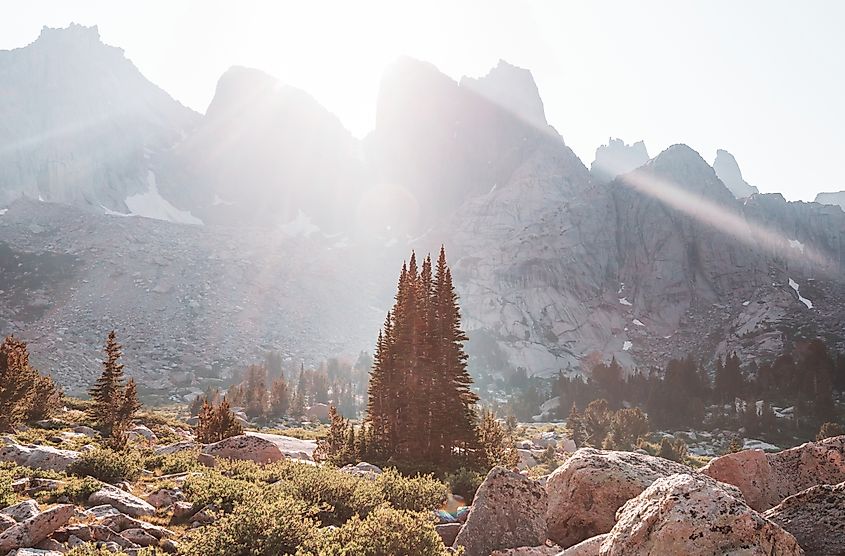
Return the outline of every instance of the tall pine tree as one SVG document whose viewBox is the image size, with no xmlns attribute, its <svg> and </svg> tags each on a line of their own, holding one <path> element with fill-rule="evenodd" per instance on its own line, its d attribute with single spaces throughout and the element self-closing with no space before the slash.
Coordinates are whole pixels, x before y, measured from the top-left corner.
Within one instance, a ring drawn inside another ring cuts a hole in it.
<svg viewBox="0 0 845 556">
<path fill-rule="evenodd" d="M 114 448 L 123 448 L 126 443 L 126 434 L 137 411 L 140 407 L 137 397 L 136 386 L 133 380 L 125 381 L 123 372 L 124 366 L 120 361 L 122 353 L 121 348 L 116 339 L 116 334 L 113 329 L 108 336 L 105 350 L 106 358 L 103 362 L 103 370 L 101 375 L 89 391 L 93 403 L 89 409 L 89 417 L 98 424 L 103 435 L 109 437 Z"/>
</svg>

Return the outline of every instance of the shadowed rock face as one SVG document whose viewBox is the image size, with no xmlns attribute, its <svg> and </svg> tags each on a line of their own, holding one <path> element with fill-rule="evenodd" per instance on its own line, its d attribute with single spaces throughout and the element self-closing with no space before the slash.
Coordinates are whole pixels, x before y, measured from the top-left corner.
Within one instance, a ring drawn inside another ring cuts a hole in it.
<svg viewBox="0 0 845 556">
<path fill-rule="evenodd" d="M 845 482 L 834 485 L 817 485 L 785 499 L 781 503 L 765 512 L 764 517 L 779 525 L 792 534 L 804 550 L 807 556 L 832 556 L 845 554 L 845 530 L 842 525 L 845 521 Z"/>
<path fill-rule="evenodd" d="M 623 140 L 610 138 L 607 145 L 601 145 L 596 149 L 595 158 L 590 167 L 590 171 L 594 179 L 599 183 L 607 183 L 619 176 L 642 166 L 650 159 L 643 140 L 629 145 L 625 144 Z"/>
<path fill-rule="evenodd" d="M 719 149 L 713 164 L 713 168 L 719 178 L 737 199 L 743 199 L 759 192 L 757 188 L 748 184 L 743 178 L 738 164 L 732 154 L 724 150 Z"/>
<path fill-rule="evenodd" d="M 102 43 L 97 28 L 72 24 L 68 29 L 44 28 L 36 41 L 25 47 L 0 53 L 0 96 L 4 99 L 0 115 L 0 207 L 23 195 L 31 198 L 93 207 L 100 211 L 102 205 L 119 212 L 128 212 L 124 201 L 127 196 L 145 191 L 148 186 L 148 171 L 154 170 L 153 154 L 168 148 L 197 123 L 199 115 L 184 107 L 155 85 L 148 81 L 124 55 L 122 50 Z"/>
<path fill-rule="evenodd" d="M 845 191 L 840 191 L 838 192 L 824 192 L 817 194 L 815 201 L 816 203 L 839 206 L 841 209 L 845 210 Z"/>
</svg>

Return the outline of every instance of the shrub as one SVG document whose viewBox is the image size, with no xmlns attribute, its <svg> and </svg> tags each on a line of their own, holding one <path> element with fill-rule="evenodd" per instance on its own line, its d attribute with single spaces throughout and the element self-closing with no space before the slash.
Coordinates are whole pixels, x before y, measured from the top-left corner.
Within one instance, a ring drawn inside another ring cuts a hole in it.
<svg viewBox="0 0 845 556">
<path fill-rule="evenodd" d="M 80 458 L 68 467 L 68 473 L 81 477 L 90 476 L 107 483 L 115 483 L 123 480 L 134 481 L 140 474 L 141 470 L 140 463 L 141 457 L 136 453 L 125 451 L 117 451 L 106 448 L 98 448 L 87 452 L 83 452 Z"/>
<path fill-rule="evenodd" d="M 845 434 L 845 427 L 838 423 L 830 422 L 825 422 L 820 428 L 819 432 L 817 433 L 816 440 L 820 441 L 830 437 L 839 436 Z"/>
<path fill-rule="evenodd" d="M 455 473 L 447 474 L 445 479 L 452 493 L 463 497 L 467 504 L 471 504 L 477 490 L 485 477 L 480 473 L 471 469 L 465 468 L 460 468 Z"/>
<path fill-rule="evenodd" d="M 375 484 L 383 493 L 384 500 L 391 503 L 394 508 L 398 509 L 418 511 L 433 510 L 439 507 L 449 494 L 447 486 L 430 475 L 420 475 L 413 477 L 403 477 L 396 469 L 389 468 L 377 477 Z"/>
<path fill-rule="evenodd" d="M 304 502 L 285 497 L 270 502 L 253 498 L 237 506 L 232 513 L 223 517 L 212 526 L 190 532 L 185 542 L 180 545 L 179 554 L 193 556 L 203 554 L 219 556 L 272 556 L 293 554 L 315 534 L 316 526 L 312 518 L 314 509 Z"/>
<path fill-rule="evenodd" d="M 682 439 L 678 438 L 671 442 L 667 437 L 663 437 L 661 440 L 658 456 L 662 458 L 671 460 L 676 462 L 683 463 L 687 460 L 688 450 L 686 443 Z"/>
<path fill-rule="evenodd" d="M 236 419 L 234 414 L 226 397 L 224 397 L 220 403 L 216 407 L 206 398 L 199 412 L 197 424 L 195 428 L 195 434 L 199 442 L 206 443 L 210 443 L 217 442 L 226 438 L 243 434 L 243 429 Z"/>
<path fill-rule="evenodd" d="M 437 556 L 450 554 L 434 528 L 433 517 L 427 514 L 394 509 L 386 505 L 381 505 L 363 519 L 356 516 L 339 528 L 321 530 L 307 541 L 298 554 L 302 556 L 331 555 L 346 556 Z"/>
<path fill-rule="evenodd" d="M 59 489 L 46 493 L 46 501 L 53 503 L 65 500 L 78 504 L 82 504 L 86 502 L 91 495 L 102 487 L 102 483 L 96 479 L 89 477 L 80 478 L 72 477 L 68 477 Z"/>
<path fill-rule="evenodd" d="M 248 500 L 261 498 L 263 492 L 256 484 L 244 480 L 226 477 L 216 472 L 210 472 L 205 474 L 190 476 L 186 481 L 183 489 L 188 499 L 197 510 L 211 504 L 226 512 L 231 512 L 237 504 Z"/>
<path fill-rule="evenodd" d="M 151 454 L 144 459 L 144 468 L 153 471 L 159 471 L 164 475 L 187 472 L 205 467 L 198 460 L 199 449 L 184 450 L 171 454 L 162 455 L 158 454 Z"/>
<path fill-rule="evenodd" d="M 12 485 L 13 479 L 12 474 L 6 471 L 0 471 L 0 508 L 3 508 L 12 504 L 13 504 L 16 498 Z"/>
</svg>

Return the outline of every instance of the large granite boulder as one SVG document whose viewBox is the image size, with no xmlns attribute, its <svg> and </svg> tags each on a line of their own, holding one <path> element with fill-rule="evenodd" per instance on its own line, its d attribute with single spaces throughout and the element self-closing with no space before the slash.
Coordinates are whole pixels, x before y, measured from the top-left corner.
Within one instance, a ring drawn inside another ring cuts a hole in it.
<svg viewBox="0 0 845 556">
<path fill-rule="evenodd" d="M 101 505 L 109 505 L 124 513 L 133 517 L 139 517 L 147 515 L 154 515 L 156 511 L 152 505 L 128 492 L 125 491 L 111 485 L 104 485 L 99 490 L 91 494 L 88 500 L 89 504 L 96 506 Z"/>
<path fill-rule="evenodd" d="M 19 548 L 26 548 L 33 547 L 46 539 L 55 531 L 66 524 L 74 514 L 76 508 L 70 504 L 58 505 L 13 526 L 0 533 L 0 554 Z"/>
<path fill-rule="evenodd" d="M 617 522 L 600 545 L 599 556 L 642 556 L 660 554 L 682 554 L 686 556 L 736 555 L 755 556 L 797 556 L 804 553 L 792 535 L 754 510 L 713 481 L 697 474 L 679 474 L 657 480 L 635 498 L 625 503 L 617 515 Z"/>
<path fill-rule="evenodd" d="M 453 547 L 463 547 L 465 556 L 487 556 L 495 550 L 539 545 L 545 542 L 547 536 L 545 515 L 547 506 L 547 494 L 539 483 L 518 473 L 513 472 L 500 467 L 494 467 L 489 473 L 478 489 L 465 524 L 458 534 Z"/>
<path fill-rule="evenodd" d="M 836 556 L 845 555 L 845 481 L 836 485 L 818 485 L 788 497 L 776 506 L 766 511 L 763 515 L 792 534 L 804 550 L 807 556 Z"/>
<path fill-rule="evenodd" d="M 836 484 L 845 481 L 845 436 L 840 436 L 809 443 L 769 455 L 758 450 L 748 450 L 725 455 L 711 460 L 701 472 L 720 481 L 738 486 L 749 505 L 759 511 L 764 511 L 778 504 L 785 498 L 819 484 Z"/>
<path fill-rule="evenodd" d="M 278 435 L 255 433 L 247 433 L 247 434 L 231 437 L 204 447 L 203 453 L 211 456 L 254 461 L 260 463 L 268 463 L 280 460 L 286 457 L 312 461 L 312 455 L 316 446 L 316 442 Z"/>
<path fill-rule="evenodd" d="M 550 475 L 545 487 L 549 495 L 547 517 L 549 539 L 564 547 L 568 547 L 594 536 L 609 532 L 616 522 L 616 511 L 627 501 L 639 494 L 658 479 L 680 473 L 693 473 L 692 469 L 685 465 L 645 454 L 620 451 L 607 451 L 588 448 L 578 450 L 562 465 Z"/>
<path fill-rule="evenodd" d="M 12 442 L 7 442 L 0 447 L 0 462 L 11 462 L 24 466 L 36 469 L 58 471 L 63 472 L 67 470 L 68 466 L 80 457 L 80 452 L 60 449 L 45 445 L 31 446 L 23 445 Z"/>
</svg>

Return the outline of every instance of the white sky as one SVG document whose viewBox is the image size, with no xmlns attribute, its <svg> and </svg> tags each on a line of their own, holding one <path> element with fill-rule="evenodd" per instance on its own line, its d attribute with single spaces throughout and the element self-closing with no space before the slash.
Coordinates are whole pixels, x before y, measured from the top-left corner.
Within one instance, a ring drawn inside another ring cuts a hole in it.
<svg viewBox="0 0 845 556">
<path fill-rule="evenodd" d="M 16 48 L 34 41 L 43 25 L 60 28 L 72 22 L 98 26 L 104 42 L 121 47 L 147 77 L 183 103 L 203 113 L 211 99 L 218 77 L 232 64 L 258 68 L 311 93 L 357 136 L 364 136 L 373 126 L 379 78 L 385 66 L 402 53 L 431 62 L 452 77 L 483 75 L 501 58 L 532 71 L 545 105 L 547 118 L 588 166 L 596 147 L 613 135 L 629 142 L 644 139 L 652 157 L 673 143 L 686 142 L 711 163 L 718 147 L 734 153 L 748 182 L 766 192 L 781 191 L 789 200 L 812 200 L 817 192 L 845 189 L 840 162 L 845 152 L 845 2 L 834 0 L 779 1 L 767 0 L 652 0 L 448 1 L 393 2 L 357 1 L 130 1 L 3 0 L 0 4 L 0 49 Z"/>
</svg>

